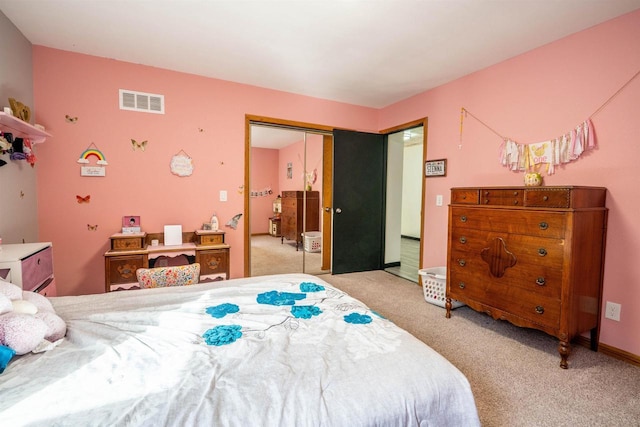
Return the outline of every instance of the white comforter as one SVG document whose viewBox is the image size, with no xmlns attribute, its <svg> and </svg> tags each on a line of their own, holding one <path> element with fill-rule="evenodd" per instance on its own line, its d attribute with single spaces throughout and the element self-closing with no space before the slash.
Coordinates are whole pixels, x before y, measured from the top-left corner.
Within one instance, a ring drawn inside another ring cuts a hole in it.
<svg viewBox="0 0 640 427">
<path fill-rule="evenodd" d="M 25 355 L 13 360 L 0 378 L 0 425 L 139 426 L 463 426 L 480 425 L 468 380 L 437 352 L 352 298 L 312 275 L 280 275 L 171 288 L 116 292 L 111 294 L 51 298 L 57 312 L 68 324 L 68 335 L 59 346 L 44 353 Z"/>
</svg>

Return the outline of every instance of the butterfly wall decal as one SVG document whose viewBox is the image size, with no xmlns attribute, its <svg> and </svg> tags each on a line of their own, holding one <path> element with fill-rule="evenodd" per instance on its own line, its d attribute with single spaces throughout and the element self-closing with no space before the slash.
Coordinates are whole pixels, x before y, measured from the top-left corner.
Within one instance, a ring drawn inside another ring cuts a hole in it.
<svg viewBox="0 0 640 427">
<path fill-rule="evenodd" d="M 147 140 L 141 142 L 137 142 L 135 139 L 131 139 L 132 147 L 133 150 L 140 149 L 141 151 L 145 151 L 147 143 Z"/>
<path fill-rule="evenodd" d="M 98 225 L 93 225 L 87 224 L 87 229 L 90 231 L 97 231 Z"/>
<path fill-rule="evenodd" d="M 238 222 L 242 215 L 241 213 L 236 215 L 224 225 L 231 228 L 235 230 L 237 228 Z"/>
<path fill-rule="evenodd" d="M 78 117 L 72 117 L 68 115 L 65 115 L 65 120 L 70 123 L 76 123 L 78 119 Z"/>
<path fill-rule="evenodd" d="M 76 195 L 77 201 L 77 203 L 81 204 L 82 203 L 89 203 L 90 201 L 90 197 L 92 196 L 88 195 L 84 196 Z"/>
</svg>

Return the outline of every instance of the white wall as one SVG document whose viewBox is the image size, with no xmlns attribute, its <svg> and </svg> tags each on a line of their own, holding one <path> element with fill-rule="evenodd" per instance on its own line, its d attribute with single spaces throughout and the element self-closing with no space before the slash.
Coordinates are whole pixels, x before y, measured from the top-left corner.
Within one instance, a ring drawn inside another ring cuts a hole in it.
<svg viewBox="0 0 640 427">
<path fill-rule="evenodd" d="M 420 220 L 422 192 L 422 166 L 423 148 L 422 144 L 418 144 L 405 147 L 404 152 L 402 190 L 403 190 L 402 201 L 402 210 L 401 235 L 420 239 Z"/>
<path fill-rule="evenodd" d="M 8 154 L 0 156 L 7 164 L 0 168 L 0 234 L 5 244 L 10 243 L 35 242 L 38 238 L 36 171 L 37 165 L 33 168 L 25 161 L 11 161 Z M 14 98 L 31 108 L 32 124 L 35 116 L 33 97 L 32 45 L 5 15 L 0 12 L 0 110 L 4 107 L 9 105 L 8 98 Z M 34 149 L 37 158 L 37 145 Z"/>
</svg>

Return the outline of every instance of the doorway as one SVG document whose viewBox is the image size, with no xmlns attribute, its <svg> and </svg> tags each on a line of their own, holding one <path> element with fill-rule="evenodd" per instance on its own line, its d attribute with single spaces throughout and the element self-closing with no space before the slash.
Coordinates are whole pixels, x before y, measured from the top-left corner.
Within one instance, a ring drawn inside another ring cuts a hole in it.
<svg viewBox="0 0 640 427">
<path fill-rule="evenodd" d="M 385 258 L 385 271 L 415 282 L 419 282 L 422 220 L 423 164 L 424 126 L 415 127 L 388 134 L 387 155 L 387 163 L 388 167 L 386 195 L 387 201 L 386 209 Z"/>
<path fill-rule="evenodd" d="M 330 221 L 325 221 L 323 187 L 325 182 L 324 175 L 324 154 L 327 131 L 264 119 L 247 117 L 247 127 L 245 195 L 245 210 L 247 217 L 245 224 L 245 276 L 292 273 L 325 274 L 331 272 L 329 263 L 323 263 L 323 259 L 330 255 L 330 233 L 328 241 L 322 234 L 324 230 L 331 231 Z"/>
</svg>

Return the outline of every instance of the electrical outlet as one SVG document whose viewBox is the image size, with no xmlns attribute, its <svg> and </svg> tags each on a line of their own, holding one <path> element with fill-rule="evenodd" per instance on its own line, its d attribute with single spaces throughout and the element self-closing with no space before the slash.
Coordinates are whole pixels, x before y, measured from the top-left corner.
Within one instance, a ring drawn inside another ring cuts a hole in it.
<svg viewBox="0 0 640 427">
<path fill-rule="evenodd" d="M 606 304 L 605 314 L 605 318 L 612 319 L 610 320 L 620 321 L 621 308 L 621 304 L 611 302 L 607 301 Z"/>
<path fill-rule="evenodd" d="M 443 196 L 441 195 L 437 195 L 436 198 L 436 206 L 443 206 Z"/>
<path fill-rule="evenodd" d="M 227 191 L 225 190 L 220 190 L 219 195 L 219 200 L 222 202 L 226 202 L 227 200 Z"/>
</svg>

